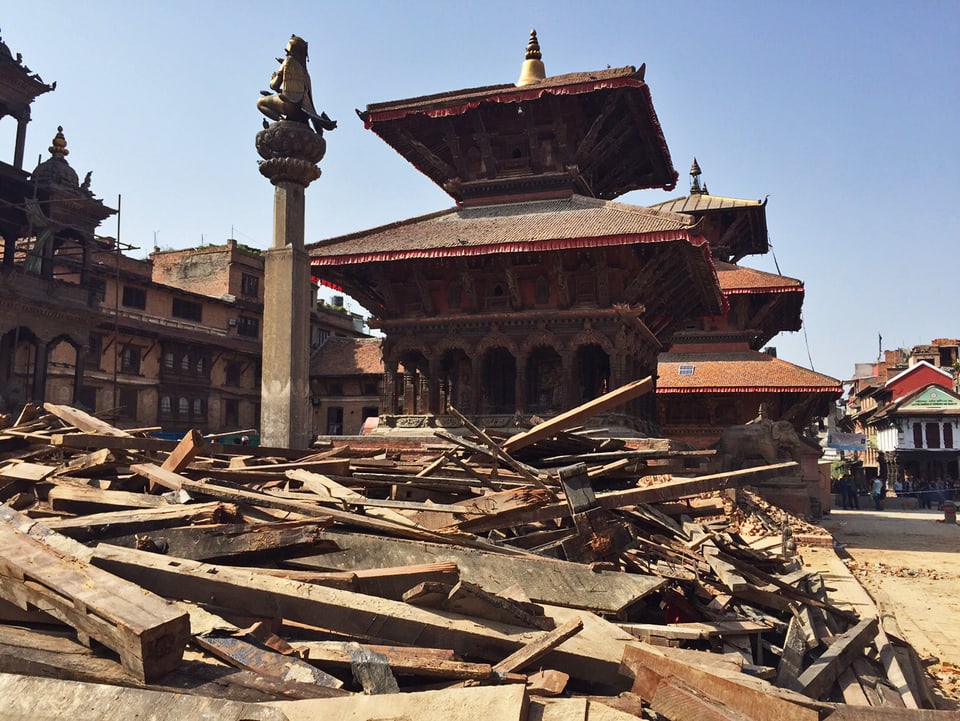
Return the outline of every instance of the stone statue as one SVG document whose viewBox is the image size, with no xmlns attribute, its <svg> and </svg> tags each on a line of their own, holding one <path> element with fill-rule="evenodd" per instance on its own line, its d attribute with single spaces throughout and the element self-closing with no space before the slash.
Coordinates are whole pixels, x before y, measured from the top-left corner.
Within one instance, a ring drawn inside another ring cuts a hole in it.
<svg viewBox="0 0 960 721">
<path fill-rule="evenodd" d="M 726 428 L 715 446 L 723 471 L 737 470 L 746 467 L 748 461 L 760 461 L 768 465 L 786 461 L 800 461 L 801 441 L 792 424 L 785 420 L 775 421 L 768 418 L 763 420 Z"/>
<path fill-rule="evenodd" d="M 313 103 L 310 77 L 306 67 L 308 56 L 308 45 L 306 41 L 293 34 L 285 47 L 285 57 L 277 59 L 281 67 L 273 73 L 269 86 L 276 94 L 261 90 L 262 97 L 258 99 L 257 107 L 264 115 L 274 121 L 286 120 L 311 125 L 320 136 L 324 130 L 334 130 L 338 124 L 324 113 L 318 114 Z M 268 124 L 264 121 L 265 129 Z"/>
</svg>

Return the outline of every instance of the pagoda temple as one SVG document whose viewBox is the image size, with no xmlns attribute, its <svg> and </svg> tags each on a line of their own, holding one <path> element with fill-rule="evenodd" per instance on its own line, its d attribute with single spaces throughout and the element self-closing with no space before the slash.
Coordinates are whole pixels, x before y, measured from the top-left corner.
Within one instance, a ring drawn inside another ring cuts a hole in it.
<svg viewBox="0 0 960 721">
<path fill-rule="evenodd" d="M 804 286 L 799 280 L 738 265 L 743 257 L 769 252 L 765 202 L 712 196 L 701 179 L 701 170 L 695 158 L 691 170 L 690 195 L 653 206 L 655 210 L 689 215 L 703 231 L 711 248 L 725 304 L 722 314 L 692 319 L 671 337 L 669 348 L 659 356 L 657 398 L 659 427 L 663 435 L 705 448 L 716 441 L 725 427 L 749 422 L 763 413 L 774 419 L 790 421 L 798 430 L 817 418 L 827 416 L 830 405 L 843 394 L 840 381 L 776 358 L 774 351 L 763 349 L 780 331 L 800 331 Z"/>
<path fill-rule="evenodd" d="M 447 423 L 446 406 L 481 417 L 487 427 L 505 426 L 517 416 L 550 416 L 634 379 L 657 375 L 657 353 L 690 320 L 723 315 L 723 299 L 702 224 L 690 215 L 615 203 L 627 191 L 646 188 L 673 189 L 677 178 L 641 67 L 628 67 L 547 77 L 533 31 L 518 82 L 370 105 L 359 116 L 368 127 L 453 198 L 455 208 L 308 245 L 315 273 L 323 282 L 347 292 L 372 314 L 370 325 L 383 331 L 384 378 L 380 425 L 414 427 Z M 656 417 L 653 393 L 624 407 L 621 420 L 642 433 L 656 430 Z"/>
</svg>

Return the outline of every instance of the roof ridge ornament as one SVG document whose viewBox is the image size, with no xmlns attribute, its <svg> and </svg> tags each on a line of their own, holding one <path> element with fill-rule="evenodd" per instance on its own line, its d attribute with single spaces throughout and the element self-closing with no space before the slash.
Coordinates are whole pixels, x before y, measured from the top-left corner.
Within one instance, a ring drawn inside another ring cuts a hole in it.
<svg viewBox="0 0 960 721">
<path fill-rule="evenodd" d="M 524 62 L 522 66 L 520 76 L 516 84 L 517 87 L 522 87 L 540 82 L 546 78 L 545 67 L 542 61 L 542 55 L 537 37 L 536 30 L 532 28 L 526 50 Z"/>
<path fill-rule="evenodd" d="M 695 194 L 702 195 L 708 194 L 706 183 L 701 186 L 700 177 L 702 172 L 695 156 L 689 173 L 692 177 L 690 193 L 691 195 Z"/>
<path fill-rule="evenodd" d="M 52 141 L 52 145 L 48 149 L 52 156 L 57 158 L 64 159 L 66 155 L 68 155 L 70 151 L 66 148 L 67 142 L 64 135 L 62 126 L 58 126 L 57 133 Z"/>
</svg>

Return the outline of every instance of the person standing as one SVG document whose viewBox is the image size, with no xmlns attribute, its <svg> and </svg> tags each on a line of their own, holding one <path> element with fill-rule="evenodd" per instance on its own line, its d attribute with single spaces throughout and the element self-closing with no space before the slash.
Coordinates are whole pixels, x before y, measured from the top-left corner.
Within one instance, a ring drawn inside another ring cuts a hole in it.
<svg viewBox="0 0 960 721">
<path fill-rule="evenodd" d="M 875 510 L 883 510 L 883 506 L 884 484 L 882 479 L 878 475 L 873 482 L 872 493 L 875 504 Z"/>
</svg>

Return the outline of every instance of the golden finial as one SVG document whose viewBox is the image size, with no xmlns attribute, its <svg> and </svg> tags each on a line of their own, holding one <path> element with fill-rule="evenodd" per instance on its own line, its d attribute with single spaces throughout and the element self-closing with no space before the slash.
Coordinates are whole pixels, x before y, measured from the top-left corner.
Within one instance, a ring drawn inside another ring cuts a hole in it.
<svg viewBox="0 0 960 721">
<path fill-rule="evenodd" d="M 516 85 L 520 87 L 540 82 L 546 78 L 545 69 L 535 29 L 532 29 L 520 75 Z"/>
<path fill-rule="evenodd" d="M 54 156 L 62 158 L 69 154 L 69 150 L 66 149 L 67 142 L 64 135 L 62 126 L 58 126 L 57 133 L 52 142 L 52 144 L 47 150 Z"/>
</svg>

